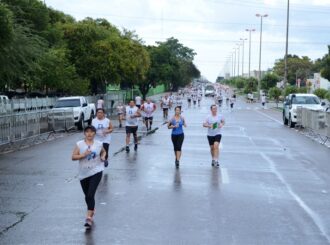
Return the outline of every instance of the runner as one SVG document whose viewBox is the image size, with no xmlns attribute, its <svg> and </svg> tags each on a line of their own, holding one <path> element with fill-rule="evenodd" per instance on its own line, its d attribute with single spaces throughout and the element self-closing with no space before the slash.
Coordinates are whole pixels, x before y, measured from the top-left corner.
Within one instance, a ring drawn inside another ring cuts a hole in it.
<svg viewBox="0 0 330 245">
<path fill-rule="evenodd" d="M 224 117 L 220 114 L 218 114 L 217 107 L 215 104 L 210 107 L 211 111 L 211 115 L 208 116 L 205 121 L 203 125 L 206 128 L 208 128 L 208 131 L 207 136 L 210 147 L 211 154 L 212 158 L 212 166 L 220 167 L 219 166 L 219 146 L 222 138 L 221 129 L 224 126 L 225 122 Z"/>
<path fill-rule="evenodd" d="M 198 102 L 198 107 L 200 107 L 202 98 L 202 91 L 199 91 L 197 96 Z"/>
<path fill-rule="evenodd" d="M 120 128 L 122 127 L 122 123 L 124 115 L 124 105 L 120 102 L 117 107 L 117 112 L 119 124 L 119 128 Z"/>
<path fill-rule="evenodd" d="M 137 106 L 140 110 L 142 102 L 142 99 L 139 95 L 135 97 L 135 102 L 136 108 Z"/>
<path fill-rule="evenodd" d="M 185 120 L 181 115 L 181 110 L 179 106 L 175 107 L 175 114 L 173 118 L 168 122 L 168 129 L 172 129 L 172 133 L 171 137 L 174 148 L 175 158 L 175 165 L 178 169 L 180 162 L 180 160 L 182 152 L 182 146 L 184 139 L 183 125 L 185 128 L 186 126 Z"/>
<path fill-rule="evenodd" d="M 188 106 L 190 109 L 191 105 L 191 96 L 190 92 L 188 92 L 187 97 Z"/>
<path fill-rule="evenodd" d="M 85 201 L 87 205 L 87 215 L 84 226 L 88 229 L 91 229 L 93 222 L 93 217 L 95 213 L 95 196 L 96 190 L 99 184 L 102 177 L 102 173 L 104 169 L 104 162 L 106 157 L 106 153 L 102 145 L 102 142 L 95 140 L 94 139 L 96 132 L 95 127 L 91 126 L 87 126 L 84 130 L 85 139 L 77 142 L 72 155 L 72 160 L 79 160 L 79 178 L 81 186 L 85 196 Z"/>
<path fill-rule="evenodd" d="M 96 110 L 96 116 L 97 117 L 92 120 L 92 124 L 96 129 L 96 134 L 95 139 L 102 142 L 103 144 L 103 148 L 105 149 L 106 153 L 105 161 L 104 164 L 106 168 L 108 165 L 108 155 L 109 147 L 111 140 L 111 134 L 113 131 L 113 127 L 111 121 L 107 118 L 105 116 L 104 109 L 100 108 Z"/>
<path fill-rule="evenodd" d="M 168 112 L 170 105 L 170 100 L 166 94 L 165 96 L 162 100 L 161 102 L 161 106 L 163 110 L 163 118 L 166 119 L 168 118 Z"/>
<path fill-rule="evenodd" d="M 235 101 L 236 101 L 236 96 L 234 93 L 230 99 L 230 106 L 231 112 L 233 110 Z"/>
<path fill-rule="evenodd" d="M 182 110 L 183 101 L 182 100 L 182 96 L 180 95 L 179 94 L 176 98 L 176 104 L 178 108 L 179 106 L 180 110 Z"/>
<path fill-rule="evenodd" d="M 130 150 L 129 146 L 130 140 L 130 135 L 133 134 L 134 140 L 134 150 L 137 151 L 138 145 L 138 139 L 137 135 L 138 125 L 138 117 L 141 117 L 141 114 L 139 108 L 136 106 L 135 105 L 134 101 L 132 100 L 126 108 L 125 114 L 126 118 L 126 152 L 129 152 Z"/>
<path fill-rule="evenodd" d="M 99 100 L 97 100 L 97 104 L 96 109 L 103 108 L 104 110 L 104 103 L 103 96 L 100 96 Z"/>
<path fill-rule="evenodd" d="M 145 115 L 144 119 L 147 130 L 148 131 L 150 131 L 152 127 L 153 119 L 153 114 L 156 109 L 156 106 L 148 97 L 147 102 L 146 102 L 142 105 L 141 109 L 145 114 Z"/>
<path fill-rule="evenodd" d="M 192 94 L 192 98 L 194 107 L 196 107 L 197 101 L 197 92 L 194 91 Z"/>
<path fill-rule="evenodd" d="M 262 108 L 265 109 L 266 99 L 266 95 L 264 94 L 262 94 L 261 99 L 262 104 Z"/>
</svg>

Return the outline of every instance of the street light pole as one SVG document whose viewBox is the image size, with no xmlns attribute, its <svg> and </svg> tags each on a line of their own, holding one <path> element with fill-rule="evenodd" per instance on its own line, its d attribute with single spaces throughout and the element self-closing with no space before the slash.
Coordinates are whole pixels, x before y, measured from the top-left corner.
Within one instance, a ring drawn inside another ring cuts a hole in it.
<svg viewBox="0 0 330 245">
<path fill-rule="evenodd" d="M 288 79 L 288 63 L 287 65 L 288 61 L 288 45 L 289 29 L 289 13 L 290 1 L 288 0 L 287 3 L 287 19 L 286 36 L 286 43 L 285 60 L 285 68 L 284 81 L 284 85 L 285 87 Z"/>
<path fill-rule="evenodd" d="M 242 42 L 242 78 L 244 75 L 244 44 L 247 39 L 245 38 L 240 38 L 240 39 Z"/>
<path fill-rule="evenodd" d="M 260 40 L 259 57 L 259 66 L 258 83 L 258 98 L 260 99 L 261 82 L 261 61 L 262 45 L 262 32 L 263 22 L 263 18 L 267 17 L 269 15 L 265 14 L 264 15 L 256 14 L 256 15 L 258 18 L 259 16 L 261 20 L 260 29 Z"/>
<path fill-rule="evenodd" d="M 251 68 L 250 65 L 251 67 L 251 33 L 255 31 L 255 29 L 247 29 L 245 30 L 249 32 L 249 75 L 248 75 L 250 79 Z"/>
<path fill-rule="evenodd" d="M 232 77 L 234 77 L 234 52 L 231 53 L 232 57 Z"/>
<path fill-rule="evenodd" d="M 238 73 L 237 71 L 237 76 L 239 76 L 240 62 L 240 43 L 236 44 L 238 45 L 238 54 L 237 63 L 237 67 Z"/>
<path fill-rule="evenodd" d="M 236 75 L 236 48 L 234 48 L 234 78 Z"/>
</svg>

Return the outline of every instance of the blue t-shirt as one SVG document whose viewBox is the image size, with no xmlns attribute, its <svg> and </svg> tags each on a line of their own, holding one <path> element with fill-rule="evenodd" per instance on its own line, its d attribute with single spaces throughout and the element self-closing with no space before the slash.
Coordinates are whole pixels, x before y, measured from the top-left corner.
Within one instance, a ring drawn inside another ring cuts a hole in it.
<svg viewBox="0 0 330 245">
<path fill-rule="evenodd" d="M 172 118 L 171 123 L 171 125 L 177 125 L 178 123 L 178 127 L 177 128 L 173 128 L 172 131 L 172 135 L 179 135 L 184 133 L 183 130 L 184 120 L 181 116 L 179 121 L 175 121 L 177 120 L 174 118 Z"/>
</svg>

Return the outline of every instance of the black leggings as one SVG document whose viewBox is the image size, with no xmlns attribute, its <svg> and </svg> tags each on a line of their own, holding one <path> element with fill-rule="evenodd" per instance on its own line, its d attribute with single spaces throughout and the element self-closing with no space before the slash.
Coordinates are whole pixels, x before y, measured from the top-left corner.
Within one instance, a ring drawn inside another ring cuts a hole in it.
<svg viewBox="0 0 330 245">
<path fill-rule="evenodd" d="M 184 140 L 184 134 L 179 134 L 181 135 L 171 135 L 172 143 L 173 141 L 174 151 L 181 151 L 183 142 Z"/>
<path fill-rule="evenodd" d="M 104 148 L 106 152 L 106 156 L 105 159 L 108 160 L 108 155 L 109 147 L 109 143 L 103 143 L 103 148 Z"/>
<path fill-rule="evenodd" d="M 93 211 L 95 207 L 95 196 L 96 190 L 101 180 L 102 176 L 102 172 L 99 172 L 94 175 L 81 180 L 80 181 L 82 189 L 85 195 L 85 199 L 87 206 L 88 210 L 89 210 Z"/>
</svg>

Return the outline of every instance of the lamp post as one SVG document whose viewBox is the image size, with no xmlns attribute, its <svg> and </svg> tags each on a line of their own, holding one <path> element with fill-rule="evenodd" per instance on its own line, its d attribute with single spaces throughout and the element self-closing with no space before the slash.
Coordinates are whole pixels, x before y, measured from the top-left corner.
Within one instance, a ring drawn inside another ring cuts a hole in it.
<svg viewBox="0 0 330 245">
<path fill-rule="evenodd" d="M 237 76 L 239 76 L 240 64 L 240 43 L 237 44 L 238 48 L 237 46 L 238 50 L 237 63 Z"/>
<path fill-rule="evenodd" d="M 244 75 L 244 44 L 247 39 L 245 38 L 240 38 L 240 39 L 242 42 L 242 78 Z"/>
<path fill-rule="evenodd" d="M 234 77 L 234 52 L 232 52 L 231 56 L 232 54 L 232 77 Z"/>
<path fill-rule="evenodd" d="M 285 67 L 284 82 L 284 86 L 286 86 L 288 75 L 288 65 L 287 67 L 288 59 L 288 45 L 289 29 L 289 13 L 290 1 L 288 0 L 287 3 L 287 19 L 286 36 L 286 43 L 285 60 Z"/>
<path fill-rule="evenodd" d="M 255 31 L 255 29 L 247 29 L 245 30 L 249 32 L 249 72 L 248 74 L 250 75 L 248 75 L 250 79 L 251 66 L 250 68 L 251 64 L 251 33 Z"/>
<path fill-rule="evenodd" d="M 260 99 L 261 80 L 261 61 L 262 45 L 262 32 L 263 22 L 263 18 L 269 17 L 268 16 L 268 14 L 260 15 L 262 14 L 256 14 L 257 17 L 260 17 L 261 22 L 260 27 L 260 40 L 259 57 L 259 66 L 258 83 L 258 98 Z"/>
<path fill-rule="evenodd" d="M 236 48 L 234 48 L 234 74 L 233 72 L 235 78 L 236 74 Z"/>
</svg>

